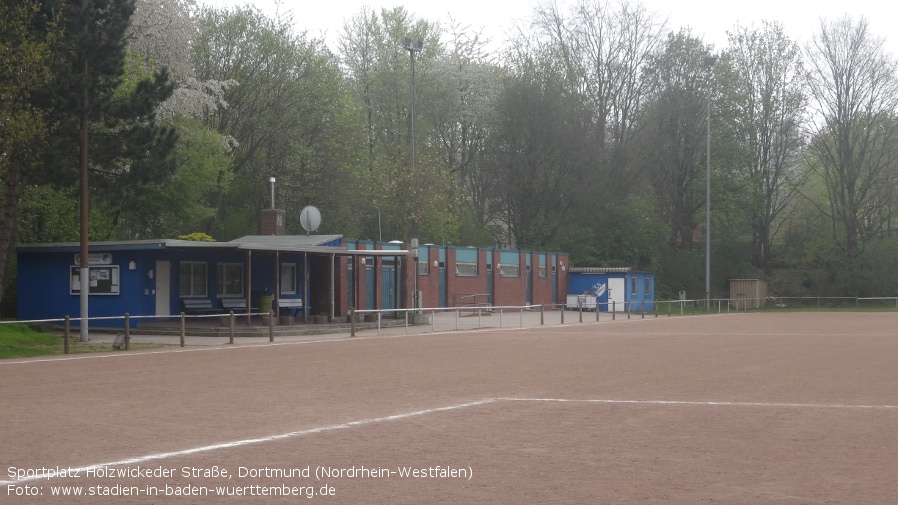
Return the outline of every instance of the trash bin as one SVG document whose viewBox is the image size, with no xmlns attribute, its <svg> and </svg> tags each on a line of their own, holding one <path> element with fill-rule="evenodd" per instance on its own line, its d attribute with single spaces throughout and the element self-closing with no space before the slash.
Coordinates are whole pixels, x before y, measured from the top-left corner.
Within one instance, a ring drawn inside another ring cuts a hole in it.
<svg viewBox="0 0 898 505">
<path fill-rule="evenodd" d="M 271 312 L 272 308 L 273 295 L 263 295 L 260 300 L 260 312 L 264 314 Z"/>
</svg>

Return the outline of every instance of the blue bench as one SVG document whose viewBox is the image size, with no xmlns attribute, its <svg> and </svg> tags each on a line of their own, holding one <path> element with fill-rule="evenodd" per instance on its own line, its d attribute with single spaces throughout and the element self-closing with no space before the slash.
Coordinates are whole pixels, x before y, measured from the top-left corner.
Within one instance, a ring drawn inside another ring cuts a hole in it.
<svg viewBox="0 0 898 505">
<path fill-rule="evenodd" d="M 245 313 L 246 311 L 247 302 L 245 298 L 224 298 L 220 299 L 222 309 L 226 312 L 234 311 L 236 313 Z"/>
<path fill-rule="evenodd" d="M 301 298 L 282 298 L 278 300 L 278 309 L 282 312 L 286 310 L 287 315 L 298 316 L 303 307 L 303 303 Z"/>
<path fill-rule="evenodd" d="M 213 306 L 211 300 L 206 298 L 190 298 L 181 300 L 185 314 L 207 314 L 216 312 L 216 310 Z"/>
</svg>

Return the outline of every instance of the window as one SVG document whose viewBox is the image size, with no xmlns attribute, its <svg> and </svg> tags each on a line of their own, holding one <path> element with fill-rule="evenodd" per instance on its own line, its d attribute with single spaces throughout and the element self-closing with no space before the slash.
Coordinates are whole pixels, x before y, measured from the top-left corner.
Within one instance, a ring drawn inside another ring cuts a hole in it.
<svg viewBox="0 0 898 505">
<path fill-rule="evenodd" d="M 180 282 L 179 293 L 181 297 L 204 297 L 208 296 L 207 285 L 208 287 L 208 278 L 207 265 L 205 262 L 189 261 L 181 261 L 179 265 L 180 273 Z"/>
<path fill-rule="evenodd" d="M 478 274 L 478 267 L 477 263 L 462 262 L 460 263 L 456 263 L 456 276 L 469 276 L 476 277 Z"/>
<path fill-rule="evenodd" d="M 501 264 L 499 269 L 501 277 L 520 277 L 520 269 L 519 265 L 513 264 Z"/>
<path fill-rule="evenodd" d="M 297 294 L 297 267 L 295 263 L 283 263 L 280 268 L 280 292 L 283 294 Z"/>
<path fill-rule="evenodd" d="M 646 297 L 649 297 L 652 291 L 651 288 L 651 278 L 647 276 L 646 278 L 645 276 L 645 289 L 644 293 Z"/>
<path fill-rule="evenodd" d="M 538 276 L 541 278 L 546 278 L 547 276 L 547 269 L 545 265 L 540 265 L 538 269 Z"/>
<path fill-rule="evenodd" d="M 242 263 L 217 263 L 217 296 L 222 297 L 238 297 L 243 296 L 244 292 L 243 287 L 243 274 L 244 268 Z"/>
<path fill-rule="evenodd" d="M 417 261 L 418 275 L 429 275 L 429 261 L 426 259 L 420 259 Z"/>
<path fill-rule="evenodd" d="M 632 296 L 638 296 L 638 279 L 639 278 L 634 275 L 631 279 L 631 288 Z"/>
</svg>

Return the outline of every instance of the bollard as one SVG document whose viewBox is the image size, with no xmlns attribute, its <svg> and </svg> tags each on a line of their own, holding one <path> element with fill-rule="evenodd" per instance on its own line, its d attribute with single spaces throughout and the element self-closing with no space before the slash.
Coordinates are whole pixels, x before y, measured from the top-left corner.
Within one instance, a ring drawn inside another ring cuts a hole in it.
<svg viewBox="0 0 898 505">
<path fill-rule="evenodd" d="M 229 343 L 234 344 L 235 321 L 235 314 L 232 309 L 229 313 Z"/>
<path fill-rule="evenodd" d="M 66 315 L 64 321 L 64 354 L 70 354 L 70 316 Z"/>
<path fill-rule="evenodd" d="M 186 316 L 184 312 L 180 312 L 180 347 L 185 347 L 186 335 Z"/>
<path fill-rule="evenodd" d="M 129 313 L 124 313 L 125 335 L 125 345 L 124 350 L 130 350 L 130 317 Z"/>
<path fill-rule="evenodd" d="M 269 312 L 269 342 L 274 342 L 274 313 L 271 309 Z"/>
</svg>

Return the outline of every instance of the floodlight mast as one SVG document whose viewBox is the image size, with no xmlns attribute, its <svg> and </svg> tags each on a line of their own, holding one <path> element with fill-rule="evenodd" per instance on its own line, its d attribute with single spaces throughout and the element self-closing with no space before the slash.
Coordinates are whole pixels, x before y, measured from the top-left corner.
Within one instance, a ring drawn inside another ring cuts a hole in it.
<svg viewBox="0 0 898 505">
<path fill-rule="evenodd" d="M 711 143 L 711 83 L 709 80 L 707 95 L 707 132 L 706 155 L 706 230 L 705 235 L 706 245 L 705 280 L 706 310 L 710 310 L 710 283 L 711 239 L 711 167 L 710 163 Z M 710 74 L 713 78 L 713 69 L 717 61 L 717 56 L 706 56 L 705 61 Z"/>
<path fill-rule="evenodd" d="M 414 279 L 413 308 L 420 308 L 419 292 L 418 251 L 419 220 L 417 162 L 416 151 L 416 130 L 415 126 L 416 120 L 415 62 L 417 53 L 423 51 L 423 41 L 404 36 L 399 41 L 402 48 L 408 51 L 410 56 L 410 92 L 411 98 L 410 113 L 411 166 L 413 174 L 413 214 L 412 218 L 413 230 L 413 245 Z"/>
</svg>

